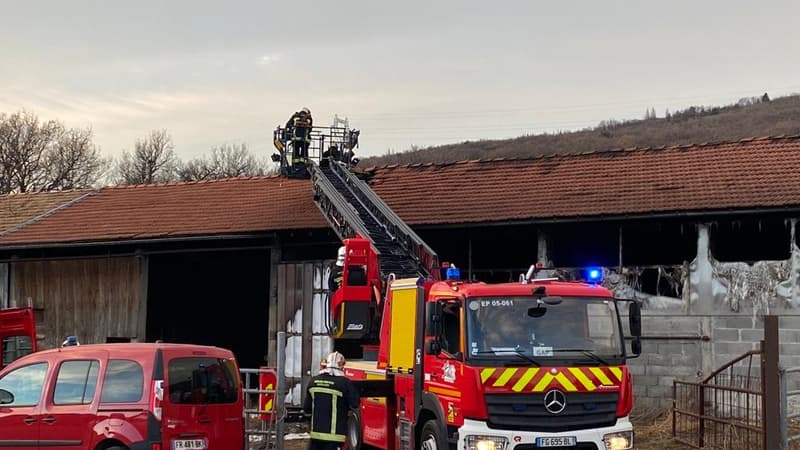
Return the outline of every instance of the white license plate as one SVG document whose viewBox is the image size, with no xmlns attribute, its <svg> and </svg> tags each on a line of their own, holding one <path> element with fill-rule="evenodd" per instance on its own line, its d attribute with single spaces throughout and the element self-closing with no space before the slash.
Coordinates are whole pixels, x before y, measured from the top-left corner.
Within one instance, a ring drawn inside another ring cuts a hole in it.
<svg viewBox="0 0 800 450">
<path fill-rule="evenodd" d="M 537 447 L 551 447 L 574 446 L 577 444 L 577 438 L 573 436 L 569 436 L 567 437 L 536 437 L 535 443 Z"/>
<path fill-rule="evenodd" d="M 206 450 L 206 443 L 204 439 L 190 439 L 188 440 L 172 440 L 172 450 Z"/>
</svg>

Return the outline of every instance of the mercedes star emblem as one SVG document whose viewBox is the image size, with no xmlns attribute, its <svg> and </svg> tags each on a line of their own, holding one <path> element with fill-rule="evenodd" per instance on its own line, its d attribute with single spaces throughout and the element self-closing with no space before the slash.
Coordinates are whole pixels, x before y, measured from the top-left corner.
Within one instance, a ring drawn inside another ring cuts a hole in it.
<svg viewBox="0 0 800 450">
<path fill-rule="evenodd" d="M 546 410 L 552 414 L 558 414 L 564 411 L 566 407 L 566 399 L 565 394 L 558 390 L 554 389 L 547 392 L 544 397 L 544 405 Z"/>
</svg>

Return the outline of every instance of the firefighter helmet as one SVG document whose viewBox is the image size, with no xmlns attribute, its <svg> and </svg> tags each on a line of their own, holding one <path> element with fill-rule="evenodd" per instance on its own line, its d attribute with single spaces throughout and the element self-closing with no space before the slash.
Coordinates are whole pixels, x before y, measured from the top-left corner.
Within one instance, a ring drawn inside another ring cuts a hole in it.
<svg viewBox="0 0 800 450">
<path fill-rule="evenodd" d="M 344 246 L 341 246 L 338 250 L 337 258 L 336 263 L 337 266 L 342 267 L 344 263 L 345 256 L 346 250 Z"/>
</svg>

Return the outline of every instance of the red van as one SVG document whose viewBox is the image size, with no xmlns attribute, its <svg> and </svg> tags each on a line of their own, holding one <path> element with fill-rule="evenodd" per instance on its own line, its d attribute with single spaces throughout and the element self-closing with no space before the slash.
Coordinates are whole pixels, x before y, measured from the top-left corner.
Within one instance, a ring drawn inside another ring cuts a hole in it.
<svg viewBox="0 0 800 450">
<path fill-rule="evenodd" d="M 244 446 L 244 414 L 243 395 L 237 363 L 232 352 L 226 349 L 199 345 L 148 343 L 123 343 L 71 346 L 37 352 L 18 359 L 0 371 L 0 447 L 13 449 L 54 448 L 65 450 L 239 450 Z"/>
</svg>

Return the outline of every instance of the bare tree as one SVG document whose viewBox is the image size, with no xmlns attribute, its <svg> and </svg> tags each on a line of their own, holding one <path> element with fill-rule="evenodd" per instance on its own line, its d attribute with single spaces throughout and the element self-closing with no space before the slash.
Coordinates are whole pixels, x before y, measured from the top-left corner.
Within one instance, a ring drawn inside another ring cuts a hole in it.
<svg viewBox="0 0 800 450">
<path fill-rule="evenodd" d="M 237 145 L 226 145 L 213 148 L 209 156 L 196 158 L 183 165 L 179 170 L 179 178 L 183 181 L 190 181 L 248 176 L 259 176 L 264 174 L 266 170 L 266 164 L 260 162 L 248 149 L 245 143 Z"/>
<path fill-rule="evenodd" d="M 146 137 L 136 141 L 133 153 L 124 151 L 116 166 L 116 181 L 120 184 L 148 184 L 173 181 L 175 180 L 179 162 L 174 152 L 174 145 L 171 137 L 166 130 L 154 130 Z"/>
<path fill-rule="evenodd" d="M 101 175 L 105 161 L 92 141 L 92 129 L 67 129 L 58 121 L 40 121 L 36 115 L 25 111 L 21 111 L 10 115 L 0 114 L 0 193 L 69 189 L 90 187 L 95 184 Z"/>
<path fill-rule="evenodd" d="M 101 157 L 99 149 L 92 142 L 92 131 L 90 127 L 83 129 L 69 129 L 62 132 L 52 149 L 46 156 L 45 167 L 47 172 L 45 190 L 51 190 L 74 189 L 94 185 L 102 174 L 107 171 L 111 160 Z"/>
</svg>

